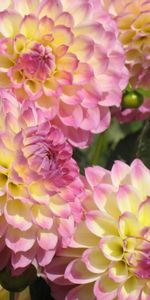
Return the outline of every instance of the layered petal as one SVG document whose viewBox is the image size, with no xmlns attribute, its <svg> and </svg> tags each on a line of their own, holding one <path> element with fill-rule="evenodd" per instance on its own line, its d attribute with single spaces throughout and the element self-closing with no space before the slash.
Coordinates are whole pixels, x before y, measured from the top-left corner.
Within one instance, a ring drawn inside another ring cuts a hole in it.
<svg viewBox="0 0 150 300">
<path fill-rule="evenodd" d="M 20 274 L 33 263 L 37 266 L 45 267 L 50 263 L 54 256 L 58 247 L 66 247 L 71 242 L 74 231 L 74 214 L 76 217 L 81 210 L 78 204 L 72 205 L 72 199 L 83 191 L 83 186 L 78 178 L 79 169 L 72 157 L 72 147 L 66 140 L 61 130 L 47 122 L 39 109 L 30 101 L 26 101 L 20 104 L 17 100 L 12 92 L 5 90 L 0 90 L 0 113 L 1 117 L 0 124 L 0 257 L 1 255 L 0 266 L 1 270 L 7 266 L 8 260 L 12 271 L 16 274 Z"/>
<path fill-rule="evenodd" d="M 76 300 L 92 299 L 93 300 L 108 300 L 125 299 L 148 300 L 150 293 L 150 255 L 149 257 L 150 249 L 149 231 L 150 223 L 149 219 L 150 207 L 150 197 L 149 190 L 150 180 L 149 176 L 150 172 L 140 160 L 134 160 L 130 166 L 120 161 L 115 162 L 111 170 L 107 170 L 98 166 L 89 167 L 85 170 L 84 187 L 84 193 L 80 193 L 80 200 L 83 208 L 82 221 L 75 227 L 75 231 L 70 246 L 66 249 L 59 249 L 54 260 L 54 264 L 57 268 L 57 282 L 53 273 L 51 276 L 51 264 L 46 270 L 46 276 L 51 280 L 60 285 L 65 283 L 65 289 L 59 286 L 60 290 L 57 294 L 56 287 L 52 287 L 54 298 L 60 300 L 60 295 L 57 295 L 62 292 L 63 299 Z M 59 273 L 59 263 L 63 264 L 63 269 Z M 139 175 L 139 182 L 137 179 Z M 145 179 L 143 184 L 143 178 Z"/>
<path fill-rule="evenodd" d="M 110 107 L 120 107 L 122 90 L 126 87 L 128 80 L 128 76 L 124 61 L 124 53 L 120 43 L 117 37 L 118 32 L 116 26 L 109 13 L 106 13 L 100 4 L 98 0 L 80 1 L 76 0 L 72 5 L 65 0 L 46 0 L 24 1 L 14 0 L 8 1 L 0 7 L 0 30 L 1 34 L 0 41 L 1 46 L 0 67 L 1 72 L 0 77 L 0 87 L 13 88 L 19 102 L 22 102 L 30 98 L 45 117 L 49 121 L 57 126 L 60 126 L 70 143 L 82 148 L 90 144 L 92 134 L 104 132 L 109 126 L 111 119 Z"/>
</svg>

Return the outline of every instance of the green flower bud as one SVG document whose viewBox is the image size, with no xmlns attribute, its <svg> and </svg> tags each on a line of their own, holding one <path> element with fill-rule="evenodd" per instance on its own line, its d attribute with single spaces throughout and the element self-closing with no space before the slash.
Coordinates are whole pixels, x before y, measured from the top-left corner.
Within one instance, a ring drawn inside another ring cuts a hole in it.
<svg viewBox="0 0 150 300">
<path fill-rule="evenodd" d="M 144 102 L 144 98 L 143 95 L 136 91 L 127 91 L 123 94 L 122 103 L 122 107 L 125 108 L 136 108 L 140 107 L 143 103 Z"/>
</svg>

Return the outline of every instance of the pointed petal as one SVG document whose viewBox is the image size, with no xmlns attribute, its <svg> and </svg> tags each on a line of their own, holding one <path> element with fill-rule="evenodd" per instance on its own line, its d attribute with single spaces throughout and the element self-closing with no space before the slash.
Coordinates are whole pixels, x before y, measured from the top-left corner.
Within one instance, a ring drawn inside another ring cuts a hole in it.
<svg viewBox="0 0 150 300">
<path fill-rule="evenodd" d="M 6 245 L 15 253 L 27 251 L 30 249 L 31 249 L 35 242 L 35 232 L 34 227 L 32 230 L 31 228 L 27 231 L 21 231 L 18 229 L 14 229 L 11 227 L 9 227 L 6 234 Z"/>
<path fill-rule="evenodd" d="M 68 46 L 72 44 L 73 40 L 73 34 L 70 29 L 70 28 L 67 27 L 63 25 L 57 25 L 53 30 L 53 36 L 54 40 L 53 43 L 55 46 L 64 45 Z"/>
<path fill-rule="evenodd" d="M 69 281 L 70 281 L 77 284 L 82 284 L 89 283 L 95 281 L 98 277 L 99 279 L 99 274 L 89 272 L 85 265 L 80 259 L 76 259 L 68 265 L 65 271 L 65 278 L 69 279 Z"/>
<path fill-rule="evenodd" d="M 74 241 L 76 245 L 81 245 L 79 246 L 85 248 L 90 247 L 97 246 L 99 241 L 99 238 L 93 234 L 93 233 L 89 231 L 85 223 L 83 222 L 79 222 L 81 223 L 77 226 L 74 236 Z"/>
<path fill-rule="evenodd" d="M 18 13 L 14 12 L 13 12 L 3 11 L 5 12 L 0 12 L 0 31 L 4 37 L 13 38 L 19 31 L 19 27 L 21 19 L 21 17 Z"/>
<path fill-rule="evenodd" d="M 27 15 L 31 13 L 32 13 L 36 14 L 38 6 L 40 1 L 38 0 L 22 0 L 24 1 L 17 0 L 13 0 L 15 9 L 23 16 Z"/>
<path fill-rule="evenodd" d="M 55 247 L 56 249 L 56 247 L 58 240 L 57 234 L 56 234 L 54 229 L 52 232 L 52 228 L 50 231 L 42 230 L 39 232 L 37 240 L 38 243 L 41 248 L 47 251 L 49 250 L 53 250 Z"/>
<path fill-rule="evenodd" d="M 62 8 L 61 1 L 57 0 L 45 0 L 47 1 L 42 1 L 41 7 L 40 9 L 39 16 L 40 18 L 44 16 L 46 16 L 52 19 L 53 20 L 55 20 L 58 16 L 59 15 L 61 14 L 62 10 Z"/>
<path fill-rule="evenodd" d="M 121 238 L 120 237 L 110 236 L 105 236 L 107 237 L 103 237 L 100 241 L 99 246 L 102 251 L 104 256 L 111 261 L 120 261 L 122 258 L 124 254 L 123 251 L 123 243 Z"/>
<path fill-rule="evenodd" d="M 128 185 L 122 185 L 119 187 L 119 191 L 117 193 L 117 204 L 119 209 L 121 213 L 128 212 L 130 212 L 136 215 L 137 213 L 140 202 L 140 199 L 136 191 L 132 186 Z"/>
<path fill-rule="evenodd" d="M 122 261 L 118 261 L 120 262 L 113 262 L 110 267 L 109 270 L 109 277 L 113 279 L 116 282 L 123 282 L 127 280 L 128 276 L 128 268 L 126 264 Z"/>
<path fill-rule="evenodd" d="M 138 300 L 140 296 L 140 294 L 142 287 L 139 280 L 137 280 L 139 279 L 135 277 L 131 277 L 123 284 L 124 285 L 120 287 L 118 291 L 118 300 L 124 300 L 128 299 L 133 300 Z"/>
<path fill-rule="evenodd" d="M 126 212 L 120 217 L 119 222 L 119 231 L 122 238 L 139 236 L 140 234 L 140 225 L 136 216 L 131 213 L 127 212 Z"/>
<path fill-rule="evenodd" d="M 88 270 L 93 273 L 100 273 L 98 274 L 105 272 L 108 267 L 109 263 L 110 263 L 108 259 L 104 256 L 101 250 L 97 247 L 93 247 L 92 249 L 88 249 L 84 251 L 82 258 L 82 260 L 85 264 Z"/>
<path fill-rule="evenodd" d="M 112 300 L 116 297 L 117 293 L 118 283 L 114 282 L 111 278 L 109 278 L 107 274 L 103 275 L 102 275 L 99 280 L 97 280 L 94 286 L 94 293 L 96 297 L 96 299 L 100 299 L 103 300 L 107 299 L 108 300 Z"/>
<path fill-rule="evenodd" d="M 37 204 L 33 204 L 32 209 L 32 215 L 33 221 L 37 224 L 42 228 L 45 229 L 50 230 L 51 226 L 52 228 L 53 222 L 53 218 L 52 218 L 50 210 L 46 206 Z"/>
<path fill-rule="evenodd" d="M 36 37 L 38 33 L 38 19 L 33 15 L 28 15 L 24 17 L 21 23 L 20 28 L 20 33 L 24 35 L 26 37 L 30 39 L 32 39 Z"/>
<path fill-rule="evenodd" d="M 87 215 L 86 222 L 88 229 L 97 236 L 99 237 L 103 237 L 103 236 L 112 234 L 113 235 L 118 235 L 117 225 L 113 219 L 108 217 L 108 216 L 101 213 L 97 211 L 92 211 L 94 212 L 91 212 Z"/>
<path fill-rule="evenodd" d="M 136 159 L 131 165 L 131 178 L 133 186 L 136 188 L 143 199 L 144 199 L 148 196 L 146 195 L 150 195 L 150 172 L 144 165 L 141 160 Z"/>
<path fill-rule="evenodd" d="M 125 183 L 129 183 L 126 181 L 128 180 L 128 176 L 130 173 L 130 167 L 126 164 L 123 162 L 119 161 L 115 161 L 115 162 L 112 168 L 111 173 L 112 181 L 115 186 L 117 186 L 117 187 L 125 182 Z"/>
<path fill-rule="evenodd" d="M 29 229 L 32 225 L 31 217 L 30 213 L 29 206 L 19 200 L 14 199 L 9 201 L 8 200 L 5 210 L 5 216 L 7 221 L 13 228 L 17 228 L 23 231 L 25 231 Z"/>
<path fill-rule="evenodd" d="M 145 226 L 149 227 L 150 225 L 150 199 L 149 199 L 145 201 L 141 204 L 141 205 L 139 209 L 138 216 L 138 218 L 140 222 L 143 226 Z"/>
</svg>

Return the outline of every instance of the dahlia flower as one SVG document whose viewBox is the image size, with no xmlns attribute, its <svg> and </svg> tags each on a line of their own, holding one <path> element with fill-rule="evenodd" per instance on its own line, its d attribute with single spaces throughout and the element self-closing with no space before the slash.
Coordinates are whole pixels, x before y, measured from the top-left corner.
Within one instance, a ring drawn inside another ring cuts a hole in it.
<svg viewBox="0 0 150 300">
<path fill-rule="evenodd" d="M 130 82 L 134 88 L 142 87 L 146 89 L 150 89 L 150 54 L 149 56 L 150 48 L 150 2 L 143 0 L 112 0 L 114 1 L 106 0 L 100 0 L 108 12 L 109 11 L 113 16 L 117 23 L 119 31 L 119 38 L 124 48 L 126 56 L 126 66 L 128 67 L 130 76 Z M 150 108 L 149 99 L 145 98 L 144 103 L 137 109 L 127 109 L 121 112 L 117 109 L 117 116 L 122 122 L 127 121 L 131 121 L 137 119 L 143 119 L 150 115 Z"/>
<path fill-rule="evenodd" d="M 99 167 L 87 168 L 85 171 L 87 183 L 85 185 L 86 195 L 82 198 L 83 212 L 82 222 L 78 224 L 70 248 L 63 250 L 58 253 L 58 257 L 54 258 L 51 264 L 45 268 L 45 274 L 49 280 L 53 280 L 57 284 L 62 284 L 64 294 L 68 294 L 63 297 L 67 300 L 93 300 L 112 299 L 125 300 L 129 299 L 140 300 L 148 300 L 150 293 L 150 194 L 150 172 L 141 161 L 136 159 L 129 166 L 120 161 L 116 161 L 113 166 L 111 172 Z M 56 290 L 52 285 L 52 290 L 55 298 L 60 300 L 58 285 Z"/>
<path fill-rule="evenodd" d="M 26 267 L 35 261 L 41 266 L 47 264 L 51 259 L 55 253 L 58 243 L 65 245 L 68 243 L 74 228 L 74 221 L 68 197 L 71 188 L 72 193 L 79 189 L 80 191 L 80 182 L 78 179 L 78 168 L 75 162 L 71 157 L 72 153 L 72 148 L 66 141 L 60 130 L 46 122 L 36 125 L 41 121 L 41 117 L 38 113 L 33 105 L 27 103 L 20 105 L 12 94 L 4 90 L 0 92 L 0 198 L 0 271 L 9 263 L 14 271 L 18 272 Z M 76 182 L 71 182 L 77 177 Z M 74 206 L 74 212 L 76 207 Z"/>
<path fill-rule="evenodd" d="M 21 1 L 17 0 L 10 0 L 6 11 L 6 8 L 0 12 L 0 68 L 1 72 L 0 77 L 0 82 L 3 87 L 13 88 L 20 101 L 28 97 L 35 102 L 37 106 L 44 110 L 45 115 L 50 119 L 59 124 L 73 143 L 83 147 L 89 142 L 90 133 L 98 133 L 103 131 L 109 126 L 110 120 L 110 115 L 109 106 L 120 106 L 122 90 L 126 87 L 128 79 L 128 73 L 124 65 L 124 52 L 118 40 L 118 34 L 115 22 L 111 19 L 110 15 L 101 8 L 98 0 L 75 0 L 73 3 L 65 0 L 25 0 Z"/>
<path fill-rule="evenodd" d="M 150 18 L 150 5 L 149 1 L 141 0 L 137 0 L 133 1 L 129 0 L 115 0 L 111 1 L 106 0 L 102 0 L 105 6 L 115 17 L 119 30 L 119 38 L 124 47 L 126 54 L 126 63 L 129 69 L 131 78 L 130 80 L 134 87 L 142 87 L 149 88 L 150 84 L 150 58 L 149 54 L 150 46 L 150 24 L 149 26 Z"/>
</svg>

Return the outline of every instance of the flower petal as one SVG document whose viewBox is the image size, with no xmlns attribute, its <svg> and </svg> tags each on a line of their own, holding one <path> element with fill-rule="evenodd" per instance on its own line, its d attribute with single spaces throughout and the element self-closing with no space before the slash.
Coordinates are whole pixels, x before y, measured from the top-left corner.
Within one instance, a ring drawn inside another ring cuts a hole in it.
<svg viewBox="0 0 150 300">
<path fill-rule="evenodd" d="M 120 185 L 124 183 L 128 183 L 128 175 L 130 172 L 130 167 L 128 165 L 121 161 L 115 161 L 115 162 L 112 168 L 111 173 L 112 181 L 114 185 L 118 187 Z"/>
<path fill-rule="evenodd" d="M 139 203 L 140 205 L 140 199 L 136 191 L 136 190 L 133 189 L 132 186 L 128 185 L 121 185 L 117 194 L 117 204 L 119 209 L 121 213 L 128 212 L 130 212 L 134 214 L 137 214 Z"/>
<path fill-rule="evenodd" d="M 19 25 L 21 20 L 21 16 L 16 12 L 12 12 L 4 11 L 5 12 L 0 12 L 0 30 L 1 34 L 5 37 L 12 38 L 19 32 Z"/>
<path fill-rule="evenodd" d="M 59 70 L 61 70 L 68 71 L 72 73 L 73 72 L 77 69 L 78 65 L 78 60 L 75 54 L 69 53 L 66 54 L 57 61 L 57 65 Z"/>
<path fill-rule="evenodd" d="M 97 236 L 99 237 L 103 237 L 103 236 L 112 234 L 113 235 L 118 235 L 117 225 L 115 221 L 110 217 L 109 217 L 106 215 L 97 211 L 89 212 L 86 218 L 86 223 L 89 230 Z"/>
<path fill-rule="evenodd" d="M 77 284 L 82 284 L 89 283 L 95 281 L 98 277 L 99 279 L 99 274 L 89 272 L 85 265 L 80 259 L 75 259 L 77 260 L 72 261 L 67 267 L 65 271 L 65 278 L 69 279 L 69 281 L 70 281 Z"/>
<path fill-rule="evenodd" d="M 39 16 L 40 18 L 44 16 L 46 16 L 53 19 L 54 21 L 57 17 L 57 16 L 61 14 L 62 10 L 62 8 L 61 1 L 57 0 L 45 0 L 47 1 L 42 1 L 41 7 L 40 9 Z"/>
<path fill-rule="evenodd" d="M 7 71 L 7 69 L 9 69 L 13 64 L 11 60 L 6 56 L 4 55 L 0 55 L 0 70 L 3 71 Z"/>
<path fill-rule="evenodd" d="M 73 16 L 67 12 L 63 12 L 56 18 L 55 23 L 57 25 L 64 25 L 64 26 L 72 28 L 74 24 Z"/>
<path fill-rule="evenodd" d="M 97 280 L 94 286 L 94 293 L 97 299 L 101 299 L 102 300 L 106 299 L 109 300 L 113 300 L 117 295 L 117 293 L 118 283 L 114 282 L 111 278 L 109 278 L 107 274 L 100 276 L 100 279 Z"/>
<path fill-rule="evenodd" d="M 141 160 L 136 159 L 131 165 L 131 178 L 133 186 L 136 188 L 143 199 L 146 198 L 147 195 L 150 195 L 150 172 L 144 165 Z"/>
<path fill-rule="evenodd" d="M 15 9 L 23 16 L 27 15 L 31 13 L 36 13 L 39 3 L 39 0 L 29 0 L 31 1 L 26 0 L 22 1 L 18 0 L 13 0 Z"/>
<path fill-rule="evenodd" d="M 15 271 L 15 269 L 24 268 L 31 264 L 36 254 L 36 247 L 32 246 L 34 247 L 32 248 L 28 251 L 16 253 L 12 253 L 11 260 L 12 265 L 14 269 Z"/>
<path fill-rule="evenodd" d="M 25 231 L 31 228 L 32 224 L 30 212 L 28 205 L 24 203 L 19 200 L 15 199 L 8 201 L 6 206 L 5 209 L 5 216 L 7 221 L 13 228 L 17 228 L 21 230 L 21 231 Z"/>
<path fill-rule="evenodd" d="M 150 224 L 150 199 L 147 200 L 143 202 L 142 203 L 139 209 L 138 216 L 138 218 L 140 222 L 143 226 L 148 226 L 149 228 Z"/>
<path fill-rule="evenodd" d="M 66 203 L 63 198 L 59 197 L 59 195 L 55 196 L 55 195 L 50 197 L 50 201 L 49 206 L 53 214 L 57 216 L 67 218 L 70 214 L 70 209 L 69 204 Z"/>
<path fill-rule="evenodd" d="M 86 300 L 84 299 L 89 300 L 95 300 L 95 297 L 93 293 L 93 284 L 84 284 L 86 285 L 81 285 L 72 289 L 71 290 L 67 295 L 66 298 L 66 300 Z"/>
<path fill-rule="evenodd" d="M 42 93 L 41 84 L 39 82 L 32 80 L 27 79 L 24 83 L 24 88 L 29 97 L 32 97 L 32 99 L 38 98 L 41 94 Z"/>
<path fill-rule="evenodd" d="M 46 16 L 44 16 L 44 17 L 40 19 L 39 24 L 39 29 L 40 33 L 42 36 L 45 35 L 50 34 L 52 31 L 54 24 L 54 23 L 51 19 Z"/>
<path fill-rule="evenodd" d="M 33 221 L 37 224 L 42 228 L 45 229 L 50 230 L 50 228 L 51 228 L 53 224 L 53 220 L 50 210 L 48 209 L 49 208 L 43 205 L 35 204 L 32 207 L 32 213 Z"/>
<path fill-rule="evenodd" d="M 91 187 L 94 187 L 102 183 L 104 179 L 107 175 L 108 173 L 109 175 L 109 171 L 108 171 L 103 168 L 99 166 L 96 166 L 92 167 L 87 167 L 85 170 L 85 172 L 86 178 Z"/>
<path fill-rule="evenodd" d="M 92 247 L 94 248 L 85 250 L 82 256 L 82 260 L 85 264 L 87 268 L 90 272 L 96 273 L 100 273 L 98 274 L 105 272 L 108 267 L 109 263 L 109 260 L 105 258 L 105 257 L 102 252 L 98 247 Z"/>
<path fill-rule="evenodd" d="M 126 212 L 120 217 L 119 222 L 119 228 L 120 234 L 122 238 L 139 236 L 140 234 L 140 225 L 136 216 L 131 213 L 127 212 Z"/>
<path fill-rule="evenodd" d="M 71 9 L 71 14 L 73 15 L 75 26 L 79 25 L 80 23 L 84 22 L 84 21 L 87 17 L 87 20 L 90 16 L 91 5 L 87 2 L 82 3 L 84 4 L 80 3 L 78 6 L 78 4 L 74 7 Z M 76 2 L 75 3 L 76 5 Z"/>
<path fill-rule="evenodd" d="M 50 231 L 46 230 L 48 231 L 41 230 L 38 234 L 37 243 L 38 241 L 39 246 L 43 249 L 47 251 L 49 250 L 53 250 L 56 246 L 58 241 L 58 238 L 55 232 L 56 231 L 51 229 Z"/>
<path fill-rule="evenodd" d="M 24 35 L 26 37 L 30 39 L 34 39 L 38 34 L 38 19 L 33 15 L 28 15 L 24 17 L 21 23 L 20 28 L 20 33 Z"/>
<path fill-rule="evenodd" d="M 109 272 L 109 277 L 115 281 L 116 282 L 122 282 L 126 281 L 126 280 L 128 277 L 128 268 L 126 264 L 122 261 L 118 261 L 120 262 L 114 262 L 110 265 Z"/>
<path fill-rule="evenodd" d="M 37 252 L 37 259 L 38 263 L 41 267 L 45 267 L 45 266 L 49 265 L 55 254 L 55 250 L 50 250 L 46 251 L 41 248 L 39 248 Z"/>
<path fill-rule="evenodd" d="M 76 54 L 78 58 L 81 62 L 87 62 L 93 54 L 94 52 L 94 44 L 93 40 L 88 37 L 88 36 L 81 35 L 75 38 L 73 43 L 69 49 L 69 51 Z"/>
<path fill-rule="evenodd" d="M 79 222 L 81 223 L 77 226 L 74 236 L 74 238 L 73 238 L 76 245 L 80 245 L 78 246 L 85 248 L 90 247 L 97 246 L 99 241 L 99 238 L 89 231 L 85 223 L 83 222 Z"/>
<path fill-rule="evenodd" d="M 140 282 L 139 281 L 136 277 L 131 277 L 123 284 L 124 285 L 120 287 L 118 291 L 118 300 L 124 300 L 129 299 L 134 300 L 138 300 L 139 298 L 142 287 Z"/>
<path fill-rule="evenodd" d="M 68 45 L 68 47 L 71 43 L 72 45 L 73 39 L 73 34 L 70 29 L 70 28 L 67 27 L 63 25 L 57 25 L 53 30 L 53 36 L 54 40 L 53 43 L 55 46 L 64 45 Z"/>
<path fill-rule="evenodd" d="M 120 261 L 122 259 L 123 255 L 123 243 L 121 238 L 120 237 L 110 236 L 105 236 L 107 237 L 103 237 L 100 241 L 99 246 L 102 251 L 104 256 L 111 261 Z"/>
<path fill-rule="evenodd" d="M 9 248 L 15 253 L 21 252 L 25 252 L 32 248 L 35 242 L 35 232 L 34 228 L 31 228 L 27 231 L 21 231 L 18 229 L 14 229 L 11 227 L 9 227 L 7 231 L 5 240 L 8 247 Z"/>
</svg>

